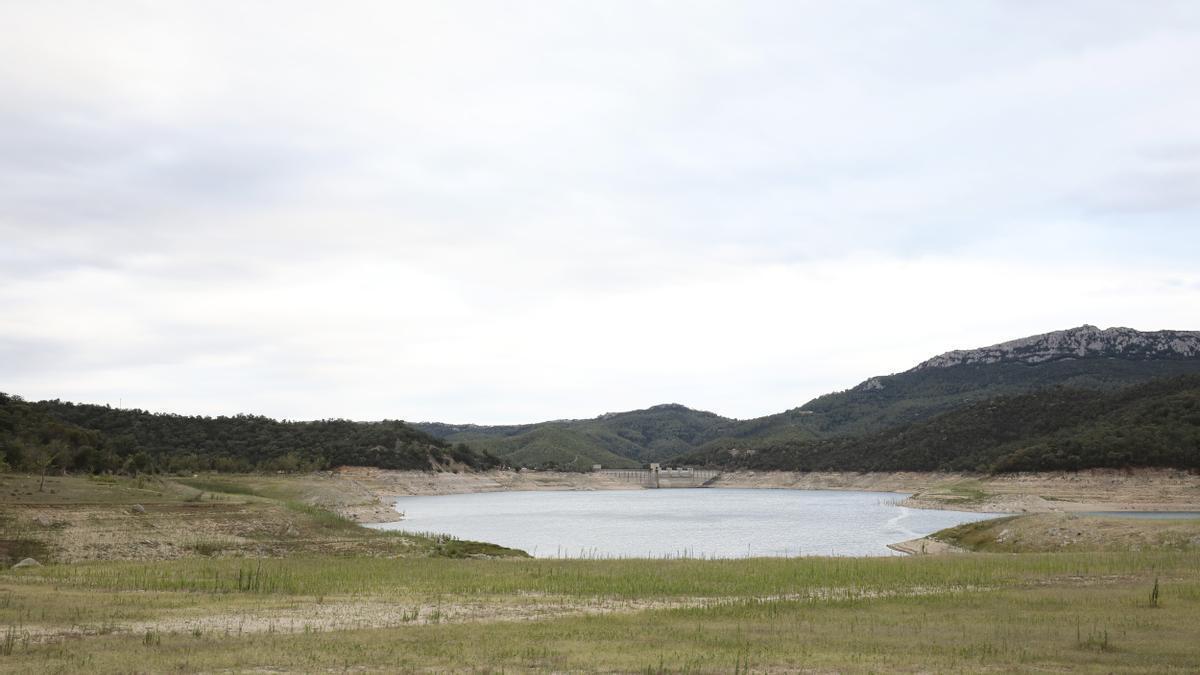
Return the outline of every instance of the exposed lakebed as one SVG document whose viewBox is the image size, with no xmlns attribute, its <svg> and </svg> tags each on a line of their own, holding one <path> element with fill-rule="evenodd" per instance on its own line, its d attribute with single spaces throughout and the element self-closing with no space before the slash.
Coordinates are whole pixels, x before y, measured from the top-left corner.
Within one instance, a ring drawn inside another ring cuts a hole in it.
<svg viewBox="0 0 1200 675">
<path fill-rule="evenodd" d="M 907 495 L 901 493 L 822 490 L 701 488 L 694 489 L 502 492 L 398 498 L 395 509 L 405 514 L 402 521 L 374 526 L 383 529 L 439 533 L 521 549 L 537 557 L 691 557 L 724 558 L 759 556 L 835 555 L 870 556 L 896 555 L 886 545 L 924 536 L 948 527 L 1001 515 L 909 508 L 898 505 Z"/>
<path fill-rule="evenodd" d="M 1093 511 L 1091 512 L 1084 512 L 1080 515 L 1114 518 L 1128 518 L 1148 520 L 1200 520 L 1200 512 L 1194 511 Z"/>
</svg>

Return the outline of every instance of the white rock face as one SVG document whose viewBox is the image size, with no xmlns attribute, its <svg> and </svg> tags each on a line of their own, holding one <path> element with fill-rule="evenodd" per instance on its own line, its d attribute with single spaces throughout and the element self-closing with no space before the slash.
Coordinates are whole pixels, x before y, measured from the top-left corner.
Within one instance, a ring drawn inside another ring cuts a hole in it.
<svg viewBox="0 0 1200 675">
<path fill-rule="evenodd" d="M 873 377 L 859 385 L 859 388 L 867 390 L 882 390 L 885 386 L 880 377 Z"/>
<path fill-rule="evenodd" d="M 1079 327 L 1020 339 L 974 350 L 956 350 L 937 356 L 918 365 L 911 371 L 968 364 L 986 364 L 1002 362 L 1036 363 L 1067 358 L 1100 357 L 1116 357 L 1130 359 L 1200 358 L 1200 331 L 1169 331 L 1143 332 L 1128 328 L 1116 327 L 1102 330 L 1090 324 Z"/>
</svg>

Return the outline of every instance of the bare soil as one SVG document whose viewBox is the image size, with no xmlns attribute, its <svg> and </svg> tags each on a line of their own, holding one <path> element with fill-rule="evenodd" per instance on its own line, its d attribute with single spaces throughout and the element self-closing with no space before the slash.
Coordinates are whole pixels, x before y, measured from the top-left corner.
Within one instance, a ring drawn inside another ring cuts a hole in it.
<svg viewBox="0 0 1200 675">
<path fill-rule="evenodd" d="M 0 476 L 0 563 L 9 565 L 26 556 L 45 562 L 68 563 L 109 560 L 167 560 L 198 556 L 278 556 L 304 552 L 394 556 L 412 553 L 414 543 L 402 537 L 387 537 L 336 519 L 324 520 L 287 504 L 327 503 L 331 511 L 369 501 L 394 516 L 395 512 L 369 493 L 356 494 L 335 480 L 315 481 L 310 477 L 246 478 L 241 487 L 296 490 L 308 495 L 309 500 L 282 501 L 272 498 L 195 489 L 172 480 L 98 480 L 82 477 L 48 477 L 41 491 L 38 477 L 9 474 Z"/>
<path fill-rule="evenodd" d="M 938 589 L 917 587 L 886 591 L 871 591 L 858 588 L 817 588 L 806 592 L 755 597 L 677 597 L 633 598 L 550 596 L 530 594 L 468 600 L 463 598 L 394 600 L 380 601 L 363 598 L 312 599 L 299 598 L 285 604 L 265 603 L 262 607 L 231 611 L 173 612 L 155 619 L 71 625 L 27 624 L 21 626 L 18 637 L 40 642 L 117 633 L 144 634 L 148 632 L 202 635 L 235 636 L 266 633 L 286 634 L 401 627 L 407 625 L 545 620 L 573 616 L 591 616 L 652 610 L 715 607 L 740 603 L 785 601 L 836 602 L 852 598 L 860 600 L 902 596 L 913 597 L 986 590 L 980 587 L 963 586 Z"/>
<path fill-rule="evenodd" d="M 919 542 L 929 547 L 937 543 L 973 551 L 1004 552 L 1013 553 L 1074 551 L 1079 552 L 1165 550 L 1187 551 L 1200 550 L 1200 520 L 1165 520 L 1085 515 L 1077 513 L 1039 513 L 966 524 L 946 530 Z"/>
</svg>

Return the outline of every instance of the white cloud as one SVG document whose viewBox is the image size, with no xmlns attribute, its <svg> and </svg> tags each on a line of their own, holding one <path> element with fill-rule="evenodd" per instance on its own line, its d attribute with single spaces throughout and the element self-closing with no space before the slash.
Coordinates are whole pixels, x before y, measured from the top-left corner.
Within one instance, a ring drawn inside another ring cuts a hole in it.
<svg viewBox="0 0 1200 675">
<path fill-rule="evenodd" d="M 314 2 L 167 5 L 28 2 L 0 8 L 7 35 L 0 53 L 0 388 L 29 396 L 103 401 L 185 412 L 259 412 L 288 417 L 418 418 L 489 422 L 580 416 L 672 400 L 742 417 L 775 412 L 877 373 L 903 369 L 935 353 L 1083 323 L 1195 329 L 1200 98 L 1192 81 L 1200 60 L 1200 12 L 1193 3 L 992 4 L 948 7 L 889 3 L 522 3 L 358 4 L 336 11 Z"/>
</svg>

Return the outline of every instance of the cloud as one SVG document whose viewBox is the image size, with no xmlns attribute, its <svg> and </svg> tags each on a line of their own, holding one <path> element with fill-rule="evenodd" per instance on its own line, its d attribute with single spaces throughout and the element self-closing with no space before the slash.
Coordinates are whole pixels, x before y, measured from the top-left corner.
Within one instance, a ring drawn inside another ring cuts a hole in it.
<svg viewBox="0 0 1200 675">
<path fill-rule="evenodd" d="M 1152 12 L 1120 3 L 986 4 L 948 8 L 888 3 L 646 3 L 362 4 L 335 11 L 323 4 L 262 2 L 223 6 L 9 3 L 0 12 L 9 34 L 0 52 L 0 384 L 19 394 L 107 401 L 189 412 L 262 412 L 289 417 L 396 417 L 488 422 L 578 416 L 672 400 L 741 416 L 771 413 L 944 351 L 1084 323 L 1194 328 L 1199 96 L 1191 80 L 1200 62 L 1200 12 L 1193 3 L 1158 3 Z"/>
</svg>

